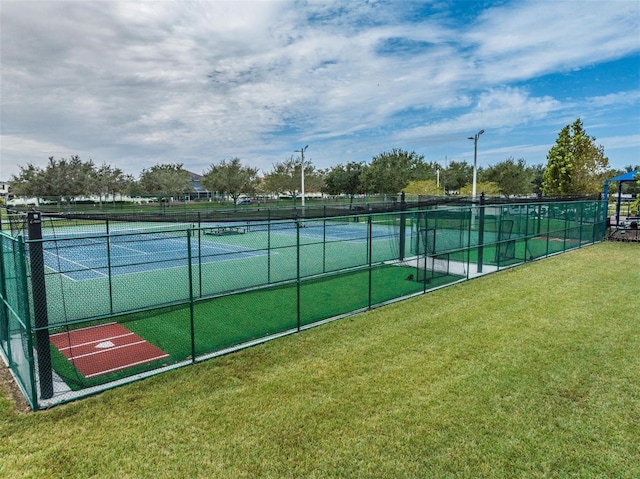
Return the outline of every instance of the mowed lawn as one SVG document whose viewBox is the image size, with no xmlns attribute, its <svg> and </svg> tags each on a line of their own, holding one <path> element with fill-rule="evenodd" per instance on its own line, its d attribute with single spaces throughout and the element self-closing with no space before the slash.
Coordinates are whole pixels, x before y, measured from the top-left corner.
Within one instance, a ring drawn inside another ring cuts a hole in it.
<svg viewBox="0 0 640 479">
<path fill-rule="evenodd" d="M 7 393 L 0 393 L 0 478 L 73 478 L 511 478 L 640 478 L 640 244 L 603 243 L 494 274 L 341 320 L 288 337 L 38 413 L 18 413 Z"/>
</svg>

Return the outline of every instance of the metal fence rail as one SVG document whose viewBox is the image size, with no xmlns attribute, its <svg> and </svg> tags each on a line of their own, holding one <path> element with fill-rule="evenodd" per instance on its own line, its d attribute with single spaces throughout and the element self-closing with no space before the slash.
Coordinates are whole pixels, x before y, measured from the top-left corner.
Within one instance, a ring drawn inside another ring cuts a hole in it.
<svg viewBox="0 0 640 479">
<path fill-rule="evenodd" d="M 604 236 L 604 204 L 598 200 L 445 206 L 335 217 L 282 219 L 271 221 L 194 221 L 185 223 L 129 222 L 118 216 L 99 218 L 42 218 L 37 211 L 18 218 L 12 231 L 0 231 L 1 263 L 0 351 L 33 409 L 48 407 L 279 336 L 289 334 L 329 320 L 522 263 L 601 241 Z"/>
</svg>

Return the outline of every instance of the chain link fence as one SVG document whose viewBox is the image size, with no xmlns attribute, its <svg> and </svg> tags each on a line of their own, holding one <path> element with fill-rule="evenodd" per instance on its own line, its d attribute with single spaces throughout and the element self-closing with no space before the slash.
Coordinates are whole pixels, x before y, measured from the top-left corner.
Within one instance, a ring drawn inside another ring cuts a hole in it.
<svg viewBox="0 0 640 479">
<path fill-rule="evenodd" d="M 598 200 L 539 202 L 450 206 L 434 204 L 424 209 L 315 218 L 299 217 L 269 221 L 208 221 L 196 216 L 192 222 L 128 221 L 116 215 L 96 218 L 45 216 L 36 211 L 12 216 L 2 232 L 0 351 L 33 409 L 49 407 L 170 369 L 187 365 L 377 306 L 522 263 L 601 241 L 604 236 L 604 204 Z"/>
</svg>

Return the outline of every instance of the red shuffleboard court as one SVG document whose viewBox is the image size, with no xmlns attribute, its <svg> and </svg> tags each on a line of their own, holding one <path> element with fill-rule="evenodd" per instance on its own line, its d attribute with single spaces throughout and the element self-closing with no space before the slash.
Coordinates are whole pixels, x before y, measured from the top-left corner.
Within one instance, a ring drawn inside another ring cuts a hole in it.
<svg viewBox="0 0 640 479">
<path fill-rule="evenodd" d="M 76 368 L 84 377 L 91 378 L 126 369 L 138 365 L 169 357 L 169 355 L 118 323 L 109 323 L 102 325 L 89 327 L 56 334 L 50 336 L 50 341 Z"/>
</svg>

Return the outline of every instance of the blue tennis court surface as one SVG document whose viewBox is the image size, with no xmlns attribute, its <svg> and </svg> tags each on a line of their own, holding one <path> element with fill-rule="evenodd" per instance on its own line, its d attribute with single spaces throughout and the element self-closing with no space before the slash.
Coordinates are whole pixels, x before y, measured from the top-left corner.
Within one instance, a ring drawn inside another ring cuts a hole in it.
<svg viewBox="0 0 640 479">
<path fill-rule="evenodd" d="M 110 235 L 105 234 L 81 235 L 72 231 L 60 232 L 49 242 L 47 237 L 43 243 L 45 266 L 49 272 L 57 273 L 74 281 L 90 280 L 187 266 L 189 261 L 189 234 L 191 234 L 191 260 L 193 265 L 202 265 L 219 262 L 263 257 L 269 253 L 266 249 L 253 249 L 238 245 L 231 241 L 220 241 L 217 237 L 235 233 L 244 238 L 255 234 L 256 244 L 266 244 L 258 238 L 263 234 L 293 237 L 292 247 L 297 235 L 315 244 L 332 242 L 351 243 L 367 243 L 370 234 L 373 241 L 388 241 L 398 237 L 399 227 L 393 224 L 369 224 L 365 221 L 358 222 L 351 219 L 347 222 L 322 221 L 274 222 L 269 225 L 234 222 L 211 223 L 198 230 L 175 230 L 136 232 L 128 230 L 116 230 Z"/>
<path fill-rule="evenodd" d="M 58 239 L 58 241 L 44 243 L 44 261 L 47 268 L 73 280 L 77 281 L 149 271 L 188 266 L 188 245 L 186 237 L 170 237 L 160 235 L 146 237 L 142 240 L 127 236 L 114 236 L 107 242 L 106 237 Z M 206 264 L 215 262 L 257 257 L 265 255 L 265 251 L 253 250 L 235 245 L 206 241 L 199 242 L 194 238 L 191 242 L 191 255 L 193 264 Z"/>
<path fill-rule="evenodd" d="M 268 227 L 272 233 L 287 235 L 296 235 L 299 233 L 301 237 L 311 239 L 326 241 L 367 242 L 369 235 L 369 226 L 366 221 L 358 222 L 351 220 L 345 223 L 328 221 L 324 225 L 322 221 L 301 221 L 297 224 L 292 222 L 272 223 L 269 227 L 265 224 L 253 225 L 248 226 L 248 231 L 261 231 L 266 232 Z M 386 224 L 373 224 L 371 230 L 371 235 L 373 240 L 385 238 L 399 234 L 399 226 Z"/>
</svg>

